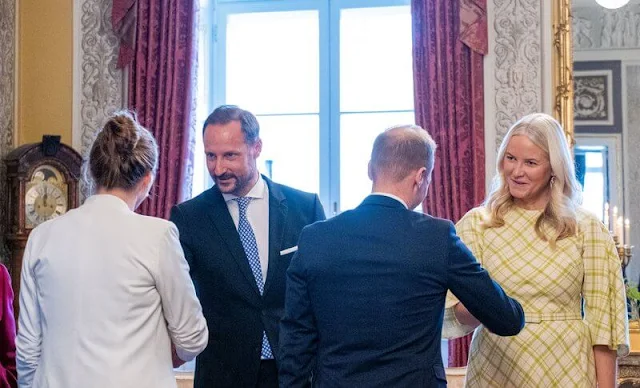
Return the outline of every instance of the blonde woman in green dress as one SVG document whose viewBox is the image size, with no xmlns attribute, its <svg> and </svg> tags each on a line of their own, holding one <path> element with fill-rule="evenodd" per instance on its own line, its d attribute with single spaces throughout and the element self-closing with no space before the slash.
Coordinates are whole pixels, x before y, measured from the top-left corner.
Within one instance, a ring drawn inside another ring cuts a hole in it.
<svg viewBox="0 0 640 388">
<path fill-rule="evenodd" d="M 466 387 L 614 387 L 616 382 L 617 357 L 628 354 L 628 327 L 625 296 L 620 262 L 612 239 L 606 228 L 597 218 L 580 207 L 581 189 L 575 178 L 573 161 L 561 125 L 547 114 L 536 113 L 526 116 L 513 125 L 506 135 L 499 149 L 494 187 L 482 207 L 472 209 L 456 224 L 459 236 L 493 277 L 509 295 L 520 301 L 524 309 L 526 324 L 521 333 L 512 337 L 498 337 L 481 326 L 475 333 L 471 344 Z M 463 334 L 472 330 L 479 324 L 455 298 L 450 297 L 446 316 L 449 329 Z"/>
</svg>

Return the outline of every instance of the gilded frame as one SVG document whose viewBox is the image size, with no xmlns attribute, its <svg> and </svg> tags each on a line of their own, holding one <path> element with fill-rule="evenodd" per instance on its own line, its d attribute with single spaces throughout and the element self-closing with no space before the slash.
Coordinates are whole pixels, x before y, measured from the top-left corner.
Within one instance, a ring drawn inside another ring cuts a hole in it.
<svg viewBox="0 0 640 388">
<path fill-rule="evenodd" d="M 574 131 L 574 121 L 573 66 L 571 6 L 571 0 L 553 0 L 552 20 L 553 36 L 553 53 L 552 57 L 553 75 L 552 83 L 554 102 L 553 113 L 564 129 L 567 140 L 571 147 L 575 144 Z"/>
</svg>

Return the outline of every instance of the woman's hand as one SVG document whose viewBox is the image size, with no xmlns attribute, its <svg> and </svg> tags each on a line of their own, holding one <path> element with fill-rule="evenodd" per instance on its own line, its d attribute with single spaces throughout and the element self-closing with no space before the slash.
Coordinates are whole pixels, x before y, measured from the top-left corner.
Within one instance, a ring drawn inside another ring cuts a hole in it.
<svg viewBox="0 0 640 388">
<path fill-rule="evenodd" d="M 463 325 L 468 326 L 475 328 L 481 324 L 466 308 L 462 303 L 457 303 L 454 307 L 454 312 L 455 316 L 459 323 Z"/>
<path fill-rule="evenodd" d="M 617 356 L 616 351 L 608 348 L 608 346 L 602 345 L 595 345 L 593 347 L 595 362 L 597 382 L 598 388 L 613 388 L 617 386 Z"/>
</svg>

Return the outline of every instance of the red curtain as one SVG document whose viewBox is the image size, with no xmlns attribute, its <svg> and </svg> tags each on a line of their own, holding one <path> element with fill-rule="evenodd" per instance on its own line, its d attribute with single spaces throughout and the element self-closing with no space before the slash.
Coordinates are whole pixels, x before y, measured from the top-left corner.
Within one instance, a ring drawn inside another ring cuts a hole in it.
<svg viewBox="0 0 640 388">
<path fill-rule="evenodd" d="M 486 0 L 412 0 L 414 75 L 414 87 L 416 123 L 429 131 L 438 145 L 432 183 L 423 207 L 427 213 L 456 222 L 469 210 L 483 202 L 485 193 L 484 142 L 483 58 L 487 48 Z M 449 366 L 466 366 L 470 336 L 461 339 L 449 341 Z"/>
<path fill-rule="evenodd" d="M 121 38 L 119 64 L 129 66 L 129 108 L 136 112 L 141 123 L 152 132 L 156 139 L 160 150 L 158 172 L 149 198 L 143 202 L 138 211 L 143 214 L 165 218 L 169 218 L 171 206 L 190 197 L 195 136 L 193 129 L 196 52 L 196 26 L 197 0 L 114 0 L 112 15 L 115 30 Z"/>
</svg>

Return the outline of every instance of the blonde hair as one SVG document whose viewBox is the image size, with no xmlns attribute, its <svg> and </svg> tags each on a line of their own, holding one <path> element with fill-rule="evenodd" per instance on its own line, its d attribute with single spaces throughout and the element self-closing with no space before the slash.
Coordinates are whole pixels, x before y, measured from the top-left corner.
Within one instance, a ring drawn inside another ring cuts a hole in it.
<svg viewBox="0 0 640 388">
<path fill-rule="evenodd" d="M 544 151 L 548 157 L 551 169 L 550 194 L 550 199 L 542 213 L 538 218 L 535 225 L 536 234 L 541 238 L 554 244 L 558 240 L 575 235 L 577 231 L 577 209 L 581 202 L 581 188 L 576 179 L 573 161 L 562 127 L 553 117 L 542 113 L 533 113 L 522 118 L 509 129 L 500 146 L 497 159 L 497 169 L 490 193 L 484 203 L 487 213 L 484 224 L 485 228 L 500 227 L 504 225 L 504 216 L 514 205 L 513 198 L 510 193 L 503 166 L 506 149 L 512 137 L 518 135 L 526 136 L 529 140 Z"/>
</svg>

